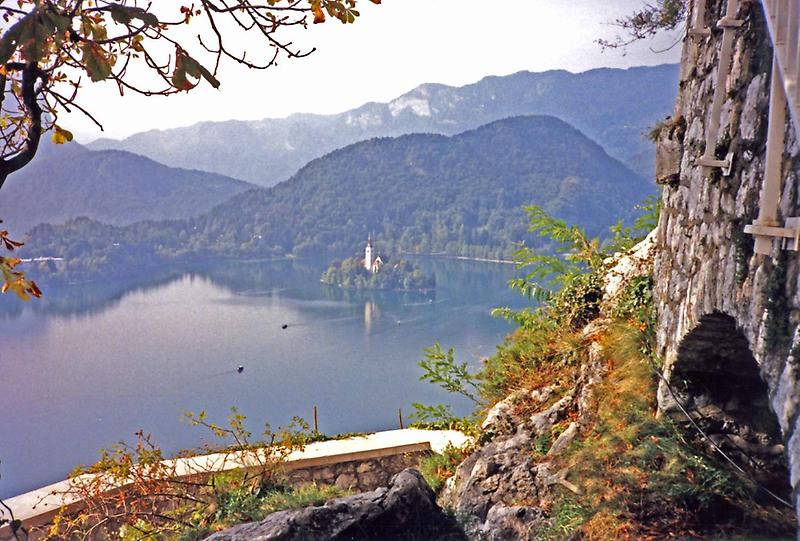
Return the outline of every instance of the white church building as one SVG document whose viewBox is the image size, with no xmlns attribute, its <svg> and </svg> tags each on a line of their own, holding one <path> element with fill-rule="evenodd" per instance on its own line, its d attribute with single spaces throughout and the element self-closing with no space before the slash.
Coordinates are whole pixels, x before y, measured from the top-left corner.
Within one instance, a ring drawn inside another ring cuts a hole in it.
<svg viewBox="0 0 800 541">
<path fill-rule="evenodd" d="M 379 271 L 383 264 L 383 262 L 380 256 L 376 256 L 373 247 L 371 234 L 370 233 L 365 250 L 365 255 L 363 263 L 365 269 L 374 274 Z"/>
</svg>

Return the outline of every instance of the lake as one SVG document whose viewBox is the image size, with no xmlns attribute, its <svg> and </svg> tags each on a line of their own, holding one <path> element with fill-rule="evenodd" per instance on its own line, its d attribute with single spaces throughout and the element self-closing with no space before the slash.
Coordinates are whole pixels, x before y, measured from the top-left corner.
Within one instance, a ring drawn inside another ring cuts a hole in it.
<svg viewBox="0 0 800 541">
<path fill-rule="evenodd" d="M 512 265 L 420 258 L 424 271 L 436 273 L 436 293 L 352 292 L 319 284 L 322 266 L 288 261 L 221 262 L 195 269 L 143 277 L 135 283 L 97 284 L 48 289 L 43 299 L 24 303 L 8 295 L 0 296 L 0 325 L 4 328 L 0 345 L 0 497 L 8 497 L 63 479 L 75 465 L 95 462 L 99 450 L 120 440 L 133 441 L 136 430 L 151 432 L 156 442 L 169 452 L 210 442 L 206 433 L 181 421 L 183 412 L 206 410 L 212 421 L 224 421 L 233 405 L 246 415 L 254 432 L 267 421 L 276 427 L 298 415 L 310 421 L 315 404 L 318 408 L 321 433 L 364 432 L 398 428 L 398 408 L 408 421 L 412 402 L 451 404 L 459 415 L 471 412 L 471 404 L 420 380 L 423 349 L 438 341 L 445 347 L 455 347 L 457 357 L 477 367 L 480 358 L 490 355 L 512 326 L 489 315 L 493 306 L 525 307 L 526 301 L 505 286 L 516 271 Z"/>
</svg>

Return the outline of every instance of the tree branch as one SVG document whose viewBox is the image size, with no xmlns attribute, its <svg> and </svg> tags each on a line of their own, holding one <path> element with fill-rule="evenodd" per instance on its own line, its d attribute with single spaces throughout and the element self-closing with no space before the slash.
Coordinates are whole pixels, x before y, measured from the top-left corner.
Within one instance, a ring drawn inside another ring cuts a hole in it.
<svg viewBox="0 0 800 541">
<path fill-rule="evenodd" d="M 48 76 L 33 62 L 28 62 L 23 69 L 21 90 L 22 94 L 22 100 L 29 123 L 24 146 L 16 155 L 0 162 L 0 189 L 9 175 L 27 165 L 34 157 L 38 149 L 41 137 L 42 127 L 42 109 L 38 102 L 38 91 L 35 84 L 40 78 L 44 84 Z M 4 78 L 2 92 L 6 92 Z"/>
</svg>

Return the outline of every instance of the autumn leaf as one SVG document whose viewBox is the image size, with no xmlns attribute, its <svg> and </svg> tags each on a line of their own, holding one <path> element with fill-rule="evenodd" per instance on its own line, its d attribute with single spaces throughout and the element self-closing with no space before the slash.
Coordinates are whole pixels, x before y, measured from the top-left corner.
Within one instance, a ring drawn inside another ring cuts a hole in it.
<svg viewBox="0 0 800 541">
<path fill-rule="evenodd" d="M 23 27 L 31 16 L 29 13 L 26 17 L 20 20 L 8 29 L 2 36 L 0 40 L 0 64 L 4 64 L 10 60 L 14 53 L 18 45 Z"/>
<path fill-rule="evenodd" d="M 97 82 L 104 80 L 109 77 L 112 71 L 112 65 L 102 47 L 92 42 L 86 42 L 82 48 L 83 51 L 82 62 L 92 81 Z"/>
<path fill-rule="evenodd" d="M 175 88 L 179 90 L 190 90 L 198 84 L 190 81 L 187 77 L 191 77 L 198 80 L 204 79 L 211 84 L 213 88 L 218 88 L 220 85 L 219 81 L 204 67 L 198 62 L 183 51 L 179 50 L 176 56 L 176 65 L 172 77 L 172 83 Z"/>
<path fill-rule="evenodd" d="M 158 26 L 159 20 L 155 14 L 149 12 L 143 8 L 131 6 L 125 6 L 117 4 L 112 4 L 109 6 L 112 19 L 117 23 L 126 25 L 131 23 L 135 19 L 139 19 L 145 26 Z"/>
<path fill-rule="evenodd" d="M 27 61 L 33 62 L 37 62 L 45 55 L 49 33 L 48 29 L 41 23 L 38 11 L 34 10 L 26 17 L 20 21 L 21 25 L 18 36 L 18 45 L 21 49 L 22 55 Z"/>
<path fill-rule="evenodd" d="M 314 24 L 324 23 L 326 19 L 325 15 L 323 11 L 319 2 L 312 2 L 311 6 L 312 12 L 314 15 L 314 21 L 313 19 Z"/>
<path fill-rule="evenodd" d="M 73 134 L 69 131 L 62 128 L 54 124 L 52 138 L 53 143 L 58 144 L 64 144 L 73 140 Z"/>
</svg>

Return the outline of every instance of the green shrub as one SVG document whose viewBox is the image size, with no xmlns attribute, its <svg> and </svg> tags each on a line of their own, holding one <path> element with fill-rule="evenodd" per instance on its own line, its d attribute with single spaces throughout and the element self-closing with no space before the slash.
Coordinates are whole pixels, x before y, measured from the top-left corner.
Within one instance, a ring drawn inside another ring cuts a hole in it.
<svg viewBox="0 0 800 541">
<path fill-rule="evenodd" d="M 462 447 L 456 447 L 448 444 L 443 453 L 434 453 L 424 458 L 419 465 L 419 469 L 429 486 L 437 493 L 442 489 L 446 480 L 454 475 L 458 466 L 470 453 L 472 449 L 472 445 L 466 445 Z"/>
</svg>

